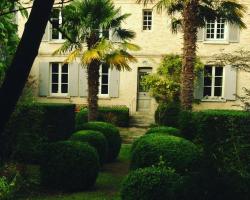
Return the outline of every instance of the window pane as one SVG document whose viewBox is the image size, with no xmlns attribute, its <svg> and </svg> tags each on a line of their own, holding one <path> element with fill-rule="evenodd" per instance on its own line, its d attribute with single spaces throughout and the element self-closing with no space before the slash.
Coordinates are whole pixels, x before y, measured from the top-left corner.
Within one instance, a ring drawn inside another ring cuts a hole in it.
<svg viewBox="0 0 250 200">
<path fill-rule="evenodd" d="M 52 93 L 58 93 L 58 84 L 52 84 Z"/>
<path fill-rule="evenodd" d="M 52 66 L 52 73 L 58 73 L 58 63 L 53 63 Z"/>
<path fill-rule="evenodd" d="M 58 83 L 58 74 L 52 74 L 52 83 Z"/>
<path fill-rule="evenodd" d="M 204 87 L 204 96 L 211 96 L 211 87 Z"/>
<path fill-rule="evenodd" d="M 102 67 L 102 73 L 108 73 L 109 69 L 109 66 L 105 64 L 103 64 Z"/>
<path fill-rule="evenodd" d="M 212 67 L 210 66 L 205 66 L 205 76 L 207 77 L 211 77 L 212 75 Z"/>
<path fill-rule="evenodd" d="M 222 96 L 222 87 L 215 87 L 214 94 L 214 96 Z"/>
<path fill-rule="evenodd" d="M 102 85 L 101 90 L 101 94 L 108 94 L 108 85 Z"/>
<path fill-rule="evenodd" d="M 211 86 L 212 84 L 212 78 L 210 77 L 204 77 L 204 86 Z"/>
<path fill-rule="evenodd" d="M 64 93 L 68 93 L 68 84 L 62 84 L 61 89 L 62 91 L 60 92 Z"/>
<path fill-rule="evenodd" d="M 223 67 L 216 67 L 215 70 L 215 76 L 223 76 Z"/>
<path fill-rule="evenodd" d="M 62 74 L 62 83 L 68 83 L 68 74 Z"/>
<path fill-rule="evenodd" d="M 59 39 L 59 34 L 58 30 L 53 28 L 52 31 L 52 39 Z"/>
<path fill-rule="evenodd" d="M 222 86 L 222 77 L 215 77 L 215 86 Z"/>
<path fill-rule="evenodd" d="M 68 64 L 64 64 L 62 67 L 62 73 L 68 73 Z"/>
<path fill-rule="evenodd" d="M 102 75 L 102 84 L 108 84 L 108 75 Z"/>
</svg>

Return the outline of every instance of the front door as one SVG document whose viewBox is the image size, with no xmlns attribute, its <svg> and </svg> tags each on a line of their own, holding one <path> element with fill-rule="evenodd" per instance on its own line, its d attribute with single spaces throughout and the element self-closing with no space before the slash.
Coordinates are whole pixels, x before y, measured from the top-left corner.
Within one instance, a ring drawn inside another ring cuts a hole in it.
<svg viewBox="0 0 250 200">
<path fill-rule="evenodd" d="M 146 75 L 150 74 L 152 72 L 152 68 L 139 68 L 138 71 L 138 81 L 137 98 L 137 111 L 145 112 L 149 112 L 151 109 L 151 98 L 147 89 L 146 91 L 142 86 L 141 82 L 143 77 Z"/>
</svg>

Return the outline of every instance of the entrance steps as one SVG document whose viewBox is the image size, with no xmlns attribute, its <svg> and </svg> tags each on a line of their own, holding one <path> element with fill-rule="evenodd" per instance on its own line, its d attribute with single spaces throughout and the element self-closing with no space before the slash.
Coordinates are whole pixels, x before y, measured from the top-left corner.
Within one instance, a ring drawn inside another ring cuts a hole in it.
<svg viewBox="0 0 250 200">
<path fill-rule="evenodd" d="M 154 114 L 153 113 L 145 112 L 138 112 L 134 113 L 131 117 L 130 115 L 130 127 L 146 127 L 144 128 L 148 127 L 155 122 L 154 118 Z"/>
</svg>

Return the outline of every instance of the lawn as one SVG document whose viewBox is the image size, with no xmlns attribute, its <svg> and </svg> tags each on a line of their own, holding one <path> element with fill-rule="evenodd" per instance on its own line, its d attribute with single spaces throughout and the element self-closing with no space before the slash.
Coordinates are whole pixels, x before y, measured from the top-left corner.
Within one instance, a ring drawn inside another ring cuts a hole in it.
<svg viewBox="0 0 250 200">
<path fill-rule="evenodd" d="M 83 192 L 69 194 L 61 193 L 40 192 L 28 197 L 21 199 L 24 200 L 79 200 L 116 200 L 120 199 L 119 196 L 119 192 L 122 180 L 128 172 L 129 166 L 129 153 L 131 145 L 127 144 L 123 144 L 120 153 L 119 157 L 117 162 L 104 165 L 98 177 L 95 187 L 91 191 L 87 191 Z"/>
</svg>

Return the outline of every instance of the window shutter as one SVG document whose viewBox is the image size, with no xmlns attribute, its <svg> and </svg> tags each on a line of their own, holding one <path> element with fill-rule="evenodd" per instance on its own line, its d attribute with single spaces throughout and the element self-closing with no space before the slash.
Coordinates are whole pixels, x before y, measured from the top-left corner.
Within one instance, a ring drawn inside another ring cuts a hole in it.
<svg viewBox="0 0 250 200">
<path fill-rule="evenodd" d="M 69 66 L 69 95 L 72 96 L 78 96 L 78 86 L 79 88 L 78 83 L 79 77 L 78 73 L 79 67 L 78 63 L 74 62 L 76 63 L 71 63 Z"/>
<path fill-rule="evenodd" d="M 229 42 L 233 43 L 237 43 L 239 42 L 240 34 L 240 30 L 238 26 L 233 24 L 229 24 Z"/>
<path fill-rule="evenodd" d="M 195 81 L 194 88 L 194 99 L 201 99 L 203 98 L 204 82 L 204 72 L 202 71 L 200 72 L 199 72 L 198 76 Z"/>
<path fill-rule="evenodd" d="M 39 65 L 39 95 L 42 96 L 48 96 L 49 94 L 49 82 L 50 72 L 49 68 L 50 70 L 49 63 L 47 62 L 41 62 Z"/>
<path fill-rule="evenodd" d="M 236 100 L 236 95 L 235 97 L 236 92 L 237 78 L 237 71 L 234 67 L 233 69 L 230 65 L 226 66 L 225 67 L 225 80 L 224 84 L 225 82 L 224 91 L 224 96 L 226 100 Z"/>
<path fill-rule="evenodd" d="M 88 88 L 87 73 L 87 69 L 85 68 L 81 65 L 79 67 L 79 93 L 80 97 L 87 97 L 88 95 Z"/>
<path fill-rule="evenodd" d="M 110 79 L 109 86 L 109 96 L 115 98 L 119 97 L 119 87 L 120 77 L 120 73 L 117 69 L 113 68 L 114 69 L 110 70 L 110 77 L 109 81 Z"/>
<path fill-rule="evenodd" d="M 204 39 L 204 28 L 199 28 L 197 34 L 197 41 L 203 41 Z"/>
<path fill-rule="evenodd" d="M 50 39 L 50 22 L 48 22 L 43 36 L 42 41 L 49 41 Z"/>
</svg>

